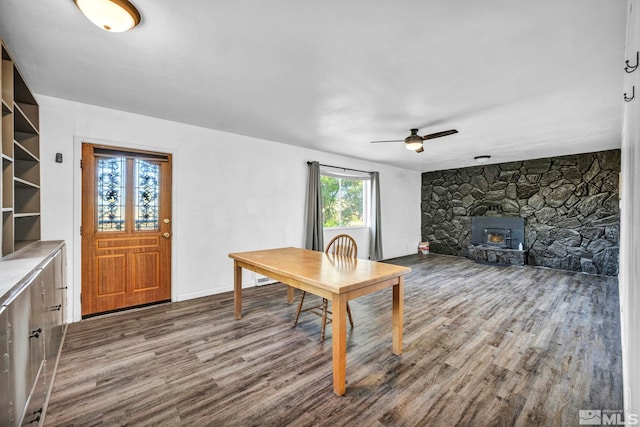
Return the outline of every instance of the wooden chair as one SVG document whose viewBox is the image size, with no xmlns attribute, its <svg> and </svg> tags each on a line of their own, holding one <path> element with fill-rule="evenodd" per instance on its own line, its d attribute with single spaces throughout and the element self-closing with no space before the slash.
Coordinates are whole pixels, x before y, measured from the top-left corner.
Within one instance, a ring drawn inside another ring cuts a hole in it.
<svg viewBox="0 0 640 427">
<path fill-rule="evenodd" d="M 341 234 L 336 236 L 330 241 L 325 250 L 326 254 L 342 257 L 346 257 L 357 258 L 357 245 L 354 239 L 350 236 L 346 234 Z M 297 325 L 300 313 L 308 311 L 321 317 L 322 321 L 321 330 L 321 341 L 324 341 L 326 324 L 331 322 L 331 317 L 332 313 L 328 308 L 328 300 L 322 297 L 322 303 L 302 309 L 306 292 L 302 291 L 300 301 L 298 305 L 294 326 Z M 354 325 L 352 318 L 351 311 L 347 301 L 346 308 L 349 321 L 352 329 Z"/>
</svg>

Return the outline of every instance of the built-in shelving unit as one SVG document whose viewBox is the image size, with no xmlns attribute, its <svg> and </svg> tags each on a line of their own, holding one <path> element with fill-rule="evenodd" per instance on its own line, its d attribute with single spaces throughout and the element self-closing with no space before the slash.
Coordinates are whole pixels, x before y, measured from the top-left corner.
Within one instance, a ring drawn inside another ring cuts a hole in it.
<svg viewBox="0 0 640 427">
<path fill-rule="evenodd" d="M 0 182 L 1 208 L 2 215 L 1 242 L 2 258 L 40 239 L 40 173 L 39 106 L 15 65 L 13 58 L 4 43 L 0 40 L 2 55 L 1 71 L 0 75 L 1 85 L 2 120 L 1 125 L 1 145 L 2 177 Z"/>
</svg>

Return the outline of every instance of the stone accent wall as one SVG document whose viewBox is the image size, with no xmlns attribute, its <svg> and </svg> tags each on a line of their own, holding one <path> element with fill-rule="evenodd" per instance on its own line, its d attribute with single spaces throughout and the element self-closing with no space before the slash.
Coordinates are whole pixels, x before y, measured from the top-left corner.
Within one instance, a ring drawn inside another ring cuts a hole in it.
<svg viewBox="0 0 640 427">
<path fill-rule="evenodd" d="M 615 276 L 618 272 L 619 238 L 619 223 L 618 177 L 620 170 L 620 149 L 600 152 L 422 173 L 422 240 L 430 242 L 431 252 L 461 256 L 467 256 L 467 247 L 471 242 L 471 217 L 485 215 L 516 216 L 525 217 L 525 240 L 524 249 L 528 251 L 528 264 L 566 270 Z"/>
</svg>

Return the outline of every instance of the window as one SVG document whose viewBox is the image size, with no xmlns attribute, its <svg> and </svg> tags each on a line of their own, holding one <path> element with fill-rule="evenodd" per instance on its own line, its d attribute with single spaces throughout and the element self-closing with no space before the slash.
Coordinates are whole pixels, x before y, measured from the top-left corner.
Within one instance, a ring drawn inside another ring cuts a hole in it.
<svg viewBox="0 0 640 427">
<path fill-rule="evenodd" d="M 369 177 L 343 175 L 325 171 L 321 171 L 321 175 L 320 179 L 323 204 L 323 228 L 354 227 L 366 227 L 368 223 L 369 189 Z"/>
</svg>

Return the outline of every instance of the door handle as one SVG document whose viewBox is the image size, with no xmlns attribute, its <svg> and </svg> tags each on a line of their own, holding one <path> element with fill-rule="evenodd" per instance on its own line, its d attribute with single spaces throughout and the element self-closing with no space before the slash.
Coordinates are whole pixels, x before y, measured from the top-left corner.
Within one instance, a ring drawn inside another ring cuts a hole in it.
<svg viewBox="0 0 640 427">
<path fill-rule="evenodd" d="M 169 232 L 165 232 L 164 234 L 163 232 L 163 236 L 164 238 L 168 238 L 170 237 L 170 233 Z"/>
</svg>

